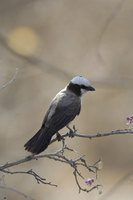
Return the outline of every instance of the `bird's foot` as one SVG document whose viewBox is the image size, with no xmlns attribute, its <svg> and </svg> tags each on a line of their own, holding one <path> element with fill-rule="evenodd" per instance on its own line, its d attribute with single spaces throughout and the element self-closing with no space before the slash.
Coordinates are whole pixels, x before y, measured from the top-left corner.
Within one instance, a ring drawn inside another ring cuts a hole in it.
<svg viewBox="0 0 133 200">
<path fill-rule="evenodd" d="M 74 133 L 78 132 L 77 131 L 75 127 L 75 125 L 73 125 L 73 129 L 71 129 L 68 125 L 66 126 L 69 130 L 69 137 L 73 138 L 74 137 Z"/>
<path fill-rule="evenodd" d="M 60 141 L 62 140 L 62 137 L 57 131 L 56 136 L 57 140 Z"/>
</svg>

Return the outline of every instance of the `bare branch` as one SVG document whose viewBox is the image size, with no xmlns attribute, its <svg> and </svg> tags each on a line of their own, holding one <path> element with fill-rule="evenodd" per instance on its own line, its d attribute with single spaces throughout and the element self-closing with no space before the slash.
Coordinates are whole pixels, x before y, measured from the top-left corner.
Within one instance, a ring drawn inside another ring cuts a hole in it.
<svg viewBox="0 0 133 200">
<path fill-rule="evenodd" d="M 75 137 L 73 136 L 87 138 L 91 139 L 101 137 L 109 136 L 113 135 L 128 134 L 133 134 L 133 130 L 131 129 L 118 130 L 104 133 L 98 133 L 94 135 L 83 135 L 77 134 L 77 130 L 73 126 L 73 131 L 71 130 L 67 133 L 61 136 L 62 138 L 62 148 L 57 151 L 53 153 L 42 154 L 36 155 L 31 155 L 13 162 L 9 162 L 1 166 L 0 167 L 0 171 L 4 173 L 13 174 L 27 174 L 32 176 L 36 179 L 37 183 L 47 184 L 53 186 L 58 186 L 50 182 L 46 182 L 46 179 L 40 176 L 32 170 L 24 171 L 17 171 L 13 172 L 6 170 L 5 169 L 28 162 L 32 160 L 37 160 L 41 158 L 46 158 L 51 159 L 55 161 L 64 163 L 69 165 L 73 170 L 73 174 L 75 178 L 76 183 L 79 189 L 79 193 L 81 191 L 89 192 L 95 188 L 100 189 L 98 188 L 103 186 L 99 184 L 95 185 L 89 189 L 83 188 L 81 186 L 78 180 L 78 178 L 80 178 L 84 179 L 84 178 L 80 170 L 79 171 L 79 167 L 82 167 L 88 171 L 88 172 L 93 174 L 94 176 L 95 174 L 95 180 L 99 179 L 98 178 L 98 164 L 101 160 L 100 159 L 97 161 L 92 165 L 88 165 L 85 159 L 84 160 L 85 155 L 81 155 L 73 149 L 69 148 L 65 143 L 65 138 L 68 137 Z M 74 155 L 78 155 L 76 159 L 69 158 L 66 156 L 64 154 L 65 151 L 69 151 L 73 152 Z M 51 141 L 51 144 L 59 139 L 57 138 L 56 138 Z"/>
<path fill-rule="evenodd" d="M 38 184 L 42 183 L 43 184 L 47 184 L 48 185 L 57 187 L 57 185 L 53 184 L 50 182 L 46 182 L 46 180 L 47 179 L 43 178 L 36 173 L 31 169 L 27 171 L 14 171 L 14 172 L 7 170 L 1 169 L 0 171 L 4 172 L 2 173 L 12 174 L 10 175 L 17 174 L 27 174 L 33 176 L 36 180 Z"/>
<path fill-rule="evenodd" d="M 79 156 L 75 159 L 70 159 L 63 154 L 65 150 L 66 151 L 70 151 L 74 153 L 74 154 L 78 154 L 76 151 L 70 148 L 65 145 L 65 141 L 63 139 L 63 147 L 59 150 L 54 153 L 45 154 L 37 155 L 32 155 L 14 162 L 6 163 L 5 165 L 1 166 L 0 167 L 0 171 L 4 173 L 13 174 L 25 174 L 32 175 L 37 181 L 37 183 L 41 183 L 46 184 L 53 186 L 58 186 L 50 182 L 46 182 L 46 179 L 43 178 L 36 173 L 32 170 L 24 171 L 17 171 L 13 172 L 6 170 L 5 169 L 21 164 L 28 161 L 36 159 L 37 160 L 40 158 L 47 158 L 60 162 L 67 164 L 73 169 L 73 173 L 76 178 L 77 181 L 76 182 L 79 188 L 83 191 L 89 191 L 81 187 L 79 182 L 78 182 L 78 177 L 81 177 L 83 180 L 84 178 L 80 171 L 79 170 L 79 166 L 81 166 L 85 168 L 89 173 L 93 173 L 97 179 L 97 169 L 96 164 L 95 164 L 90 167 L 86 162 L 84 158 L 83 160 L 84 155 L 80 156 Z M 99 162 L 98 160 L 97 163 Z"/>
<path fill-rule="evenodd" d="M 77 184 L 79 189 L 79 194 L 81 190 L 82 191 L 89 193 L 87 192 L 89 192 L 95 189 L 99 189 L 97 188 L 102 187 L 102 185 L 98 184 L 90 188 L 89 190 L 85 188 L 82 188 L 80 184 L 79 183 L 77 175 L 78 173 L 76 168 L 73 173 L 75 178 L 75 180 Z"/>
<path fill-rule="evenodd" d="M 4 169 L 18 165 L 32 160 L 36 160 L 40 158 L 51 158 L 52 160 L 52 156 L 55 156 L 62 152 L 64 150 L 62 147 L 61 149 L 54 153 L 45 154 L 35 155 L 30 155 L 17 161 L 11 162 L 9 163 L 8 161 L 5 165 L 1 166 L 0 167 L 0 171 Z"/>
<path fill-rule="evenodd" d="M 5 186 L 0 186 L 0 189 L 8 190 L 16 193 L 22 196 L 26 199 L 32 200 L 36 200 L 35 199 L 22 192 L 18 191 L 17 189 Z"/>
<path fill-rule="evenodd" d="M 73 134 L 71 131 L 71 133 L 67 133 L 61 136 L 62 138 L 71 137 L 71 135 L 78 137 L 86 138 L 90 139 L 102 137 L 108 136 L 119 135 L 129 134 L 133 134 L 133 130 L 131 129 L 125 129 L 121 130 L 117 130 L 109 132 L 101 133 L 94 134 L 90 135 L 87 135 L 77 134 L 77 130 L 73 130 Z M 57 138 L 54 138 L 53 141 L 52 139 L 50 144 L 55 143 L 53 142 L 57 141 Z"/>
<path fill-rule="evenodd" d="M 15 73 L 12 78 L 12 79 L 0 87 L 0 91 L 1 90 L 5 88 L 11 84 L 12 82 L 16 80 L 16 77 L 18 73 L 18 69 L 17 67 Z"/>
<path fill-rule="evenodd" d="M 94 135 L 82 135 L 75 133 L 74 132 L 74 136 L 80 137 L 87 138 L 91 139 L 94 138 L 102 137 L 115 135 L 128 134 L 133 134 L 133 130 L 129 129 L 126 129 L 122 130 L 117 130 L 109 132 L 103 133 L 98 133 Z"/>
</svg>

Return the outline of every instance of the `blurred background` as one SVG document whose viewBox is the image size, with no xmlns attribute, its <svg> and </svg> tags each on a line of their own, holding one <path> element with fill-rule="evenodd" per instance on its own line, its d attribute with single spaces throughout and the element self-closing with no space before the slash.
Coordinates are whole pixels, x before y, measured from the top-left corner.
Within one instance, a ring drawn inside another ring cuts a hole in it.
<svg viewBox="0 0 133 200">
<path fill-rule="evenodd" d="M 84 97 L 80 116 L 76 118 L 72 124 L 75 124 L 79 134 L 92 134 L 107 132 L 114 130 L 127 128 L 126 121 L 126 117 L 132 113 L 133 92 L 132 94 L 133 76 L 133 24 L 132 20 L 133 16 L 133 2 L 130 0 L 91 0 L 28 0 L 6 0 L 0 2 L 0 86 L 11 80 L 18 67 L 18 73 L 14 82 L 0 92 L 0 161 L 1 165 L 7 162 L 14 161 L 28 155 L 23 146 L 37 131 L 40 128 L 43 118 L 51 100 L 55 95 L 59 91 L 76 75 L 81 75 L 87 78 L 96 89 L 96 92 L 90 93 Z M 68 166 L 50 160 L 42 159 L 37 161 L 33 161 L 11 168 L 11 170 L 28 170 L 32 168 L 35 172 L 56 184 L 58 184 L 58 188 L 37 184 L 35 180 L 27 175 L 5 175 L 4 180 L 1 179 L 0 185 L 5 185 L 16 189 L 39 200 L 57 200 L 67 199 L 76 200 L 80 199 L 111 200 L 126 199 L 131 200 L 133 195 L 133 156 L 133 140 L 132 135 L 121 135 L 89 140 L 89 139 L 78 138 L 68 139 L 67 144 L 72 148 L 81 153 L 86 155 L 87 163 L 92 164 L 100 158 L 102 159 L 103 167 L 99 173 L 99 183 L 103 184 L 103 191 L 101 195 L 95 190 L 88 194 L 82 192 L 79 195 L 77 186 L 74 179 L 72 169 Z M 6 198 L 12 200 L 25 198 L 12 192 L 0 190 L 0 199 Z M 54 152 L 61 147 L 61 143 L 54 143 L 45 152 Z M 87 179 L 92 174 L 86 174 Z M 63 132 L 68 131 L 64 128 Z"/>
</svg>

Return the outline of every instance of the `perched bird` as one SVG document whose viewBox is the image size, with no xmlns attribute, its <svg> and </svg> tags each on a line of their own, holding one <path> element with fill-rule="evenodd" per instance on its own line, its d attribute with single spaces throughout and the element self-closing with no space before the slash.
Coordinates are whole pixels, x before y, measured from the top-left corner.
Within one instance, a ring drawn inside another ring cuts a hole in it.
<svg viewBox="0 0 133 200">
<path fill-rule="evenodd" d="M 95 90 L 90 84 L 88 80 L 80 76 L 75 76 L 70 82 L 67 86 L 56 95 L 52 101 L 48 110 L 44 118 L 42 125 L 40 129 L 24 146 L 26 150 L 34 154 L 38 154 L 45 150 L 48 146 L 50 142 L 53 135 L 57 133 L 61 129 L 69 124 L 76 116 L 77 115 L 79 115 L 81 108 L 81 98 L 83 94 L 89 91 L 95 91 Z"/>
</svg>

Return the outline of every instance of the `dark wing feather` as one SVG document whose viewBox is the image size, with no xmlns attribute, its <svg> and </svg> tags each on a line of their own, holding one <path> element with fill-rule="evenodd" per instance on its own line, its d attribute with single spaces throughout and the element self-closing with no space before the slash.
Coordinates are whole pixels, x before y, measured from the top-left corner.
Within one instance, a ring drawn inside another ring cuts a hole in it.
<svg viewBox="0 0 133 200">
<path fill-rule="evenodd" d="M 77 107 L 77 104 L 74 102 L 70 102 L 70 105 L 66 104 L 68 105 L 62 105 L 58 104 L 55 110 L 55 111 L 51 117 L 48 121 L 47 123 L 47 121 L 48 113 L 46 116 L 43 123 L 42 127 L 46 129 L 45 130 L 47 129 L 47 134 L 49 133 L 53 135 L 54 134 L 67 125 L 80 113 L 80 107 L 81 109 L 80 103 L 80 101 Z"/>
</svg>

